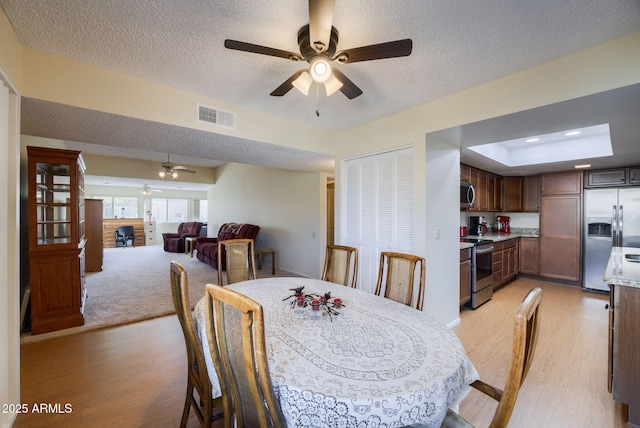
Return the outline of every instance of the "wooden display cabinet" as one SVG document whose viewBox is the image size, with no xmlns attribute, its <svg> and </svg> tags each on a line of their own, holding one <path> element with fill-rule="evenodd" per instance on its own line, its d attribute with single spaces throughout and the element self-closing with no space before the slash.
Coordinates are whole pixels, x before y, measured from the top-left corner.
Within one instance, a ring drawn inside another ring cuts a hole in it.
<svg viewBox="0 0 640 428">
<path fill-rule="evenodd" d="M 29 262 L 31 298 L 31 315 L 32 335 L 77 326 L 84 325 L 83 309 L 86 295 L 85 282 L 85 239 L 84 162 L 79 151 L 33 147 L 28 146 L 28 213 L 29 235 Z"/>
</svg>

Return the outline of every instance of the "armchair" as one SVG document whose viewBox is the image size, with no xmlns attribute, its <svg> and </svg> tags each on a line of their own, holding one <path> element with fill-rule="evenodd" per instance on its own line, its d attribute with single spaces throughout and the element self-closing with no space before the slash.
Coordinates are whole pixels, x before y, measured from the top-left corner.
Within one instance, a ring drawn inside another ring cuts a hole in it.
<svg viewBox="0 0 640 428">
<path fill-rule="evenodd" d="M 162 234 L 164 245 L 164 251 L 169 252 L 180 252 L 184 253 L 185 249 L 185 239 L 188 237 L 198 237 L 200 233 L 203 223 L 199 222 L 186 222 L 180 224 L 176 233 L 167 232 Z"/>
<path fill-rule="evenodd" d="M 259 226 L 247 223 L 243 224 L 239 223 L 225 223 L 219 229 L 217 237 L 201 237 L 196 240 L 196 257 L 200 260 L 218 269 L 218 242 L 231 239 L 256 239 L 260 228 Z M 224 248 L 221 261 L 223 270 L 226 270 L 226 260 Z"/>
</svg>

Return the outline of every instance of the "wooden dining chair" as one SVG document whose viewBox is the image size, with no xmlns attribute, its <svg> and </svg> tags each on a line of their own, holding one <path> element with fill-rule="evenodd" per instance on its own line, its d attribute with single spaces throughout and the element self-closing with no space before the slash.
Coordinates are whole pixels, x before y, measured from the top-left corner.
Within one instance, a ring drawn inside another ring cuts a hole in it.
<svg viewBox="0 0 640 428">
<path fill-rule="evenodd" d="M 356 287 L 358 267 L 358 258 L 357 249 L 353 247 L 336 245 L 327 245 L 324 267 L 322 276 L 322 280 L 336 283 L 344 285 L 350 285 L 351 289 Z M 352 256 L 353 258 L 353 271 L 352 268 Z M 348 283 L 351 277 L 350 284 Z"/>
<path fill-rule="evenodd" d="M 284 426 L 279 404 L 275 397 L 268 368 L 267 354 L 265 342 L 263 308 L 258 302 L 234 290 L 217 285 L 207 284 L 205 296 L 205 315 L 208 340 L 212 358 L 220 379 L 225 379 L 221 384 L 223 402 L 225 427 L 268 427 L 279 428 Z"/>
<path fill-rule="evenodd" d="M 528 373 L 537 343 L 538 329 L 540 317 L 539 310 L 542 294 L 541 288 L 534 288 L 527 295 L 517 309 L 514 321 L 514 332 L 511 361 L 504 390 L 492 386 L 480 380 L 473 382 L 471 386 L 499 402 L 489 428 L 506 428 L 514 408 L 519 390 Z M 441 428 L 468 428 L 473 426 L 459 415 L 449 409 Z"/>
<path fill-rule="evenodd" d="M 186 427 L 190 411 L 192 407 L 202 427 L 211 427 L 212 421 L 222 416 L 222 401 L 220 397 L 214 398 L 212 392 L 212 386 L 207 367 L 201 342 L 198 336 L 188 296 L 188 284 L 187 273 L 179 263 L 172 261 L 170 267 L 170 279 L 173 302 L 178 318 L 180 322 L 185 340 L 187 355 L 187 390 L 180 427 Z M 194 393 L 194 388 L 197 393 L 197 399 Z"/>
<path fill-rule="evenodd" d="M 425 259 L 414 255 L 395 252 L 382 252 L 380 256 L 380 263 L 377 283 L 375 294 L 380 295 L 382 291 L 382 287 L 383 279 L 386 279 L 384 287 L 384 297 L 388 298 L 411 307 L 415 277 L 415 269 L 420 262 L 420 272 L 418 296 L 414 307 L 421 311 L 423 307 L 425 280 Z"/>
<path fill-rule="evenodd" d="M 223 263 L 221 255 L 225 257 L 227 284 L 230 284 L 256 278 L 254 244 L 254 239 L 231 239 L 229 240 L 223 240 L 218 242 L 218 284 L 223 286 Z"/>
</svg>

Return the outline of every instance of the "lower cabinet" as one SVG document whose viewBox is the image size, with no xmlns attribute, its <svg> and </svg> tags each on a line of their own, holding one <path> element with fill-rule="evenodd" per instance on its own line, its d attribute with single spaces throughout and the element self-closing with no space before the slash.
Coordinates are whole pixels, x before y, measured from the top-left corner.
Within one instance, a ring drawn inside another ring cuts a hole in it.
<svg viewBox="0 0 640 428">
<path fill-rule="evenodd" d="M 499 242 L 494 242 L 493 259 L 493 284 L 494 290 L 514 279 L 520 271 L 519 238 L 515 238 Z"/>
<path fill-rule="evenodd" d="M 638 331 L 640 331 L 640 288 L 621 286 L 611 286 L 610 300 L 609 359 L 609 388 L 613 395 L 614 400 L 629 405 L 629 426 L 640 426 L 640 379 L 640 343 L 637 339 Z"/>
<path fill-rule="evenodd" d="M 520 240 L 520 272 L 524 274 L 534 275 L 538 275 L 539 271 L 538 266 L 538 238 L 521 237 Z"/>
<path fill-rule="evenodd" d="M 462 306 L 470 300 L 471 294 L 471 276 L 472 272 L 471 259 L 471 249 L 469 248 L 467 249 L 461 249 L 460 252 L 460 306 Z"/>
</svg>

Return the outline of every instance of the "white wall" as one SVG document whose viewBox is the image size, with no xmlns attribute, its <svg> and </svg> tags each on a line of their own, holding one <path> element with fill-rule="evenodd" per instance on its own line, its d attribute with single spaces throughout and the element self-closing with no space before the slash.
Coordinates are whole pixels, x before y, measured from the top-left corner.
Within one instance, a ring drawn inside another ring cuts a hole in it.
<svg viewBox="0 0 640 428">
<path fill-rule="evenodd" d="M 217 168 L 216 182 L 208 193 L 209 209 L 208 236 L 216 236 L 220 226 L 226 222 L 250 223 L 261 227 L 256 244 L 258 248 L 272 248 L 276 251 L 277 267 L 306 276 L 319 278 L 326 242 L 326 176 L 321 173 L 302 172 L 239 164 L 227 164 Z"/>
<path fill-rule="evenodd" d="M 424 311 L 438 320 L 451 326 L 459 323 L 459 219 L 450 214 L 459 210 L 460 153 L 459 149 L 432 136 L 426 136 L 426 173 L 424 185 L 426 206 L 425 211 L 425 235 L 426 281 Z M 439 232 L 440 238 L 435 237 Z"/>
<path fill-rule="evenodd" d="M 19 127 L 20 98 L 4 71 L 0 66 L 0 236 L 4 237 L 0 244 L 0 344 L 0 404 L 19 403 L 20 393 L 20 360 L 19 356 L 20 306 L 20 286 L 19 281 L 20 243 L 19 212 L 19 168 L 20 164 Z M 0 415 L 0 427 L 9 427 L 15 418 L 15 414 L 2 411 Z"/>
</svg>

